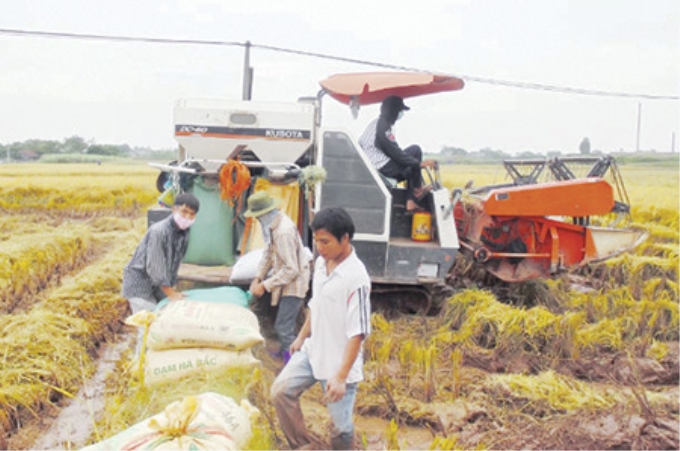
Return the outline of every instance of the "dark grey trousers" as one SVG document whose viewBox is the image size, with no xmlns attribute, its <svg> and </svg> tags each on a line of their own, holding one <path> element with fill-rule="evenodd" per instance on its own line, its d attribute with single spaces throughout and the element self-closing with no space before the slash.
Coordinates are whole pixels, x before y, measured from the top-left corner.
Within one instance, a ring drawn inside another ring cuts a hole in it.
<svg viewBox="0 0 680 451">
<path fill-rule="evenodd" d="M 283 296 L 278 303 L 278 310 L 274 326 L 277 335 L 281 346 L 281 353 L 288 351 L 292 343 L 295 339 L 297 335 L 296 325 L 298 316 L 304 299 L 293 296 Z"/>
</svg>

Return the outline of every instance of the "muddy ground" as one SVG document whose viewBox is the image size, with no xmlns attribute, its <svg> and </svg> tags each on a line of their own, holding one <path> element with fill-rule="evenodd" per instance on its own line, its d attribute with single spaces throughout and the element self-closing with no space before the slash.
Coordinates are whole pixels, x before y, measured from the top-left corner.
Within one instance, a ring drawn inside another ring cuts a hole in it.
<svg viewBox="0 0 680 451">
<path fill-rule="evenodd" d="M 53 405 L 47 406 L 38 419 L 27 419 L 18 432 L 0 445 L 0 449 L 15 450 L 68 450 L 79 449 L 85 445 L 93 431 L 94 423 L 93 418 L 100 414 L 104 406 L 104 400 L 106 393 L 106 380 L 113 370 L 121 356 L 134 342 L 134 333 L 122 332 L 117 341 L 106 345 L 101 349 L 97 370 L 94 376 L 86 382 L 74 399 L 63 399 Z M 384 435 L 389 425 L 388 419 L 357 415 L 356 420 L 357 431 L 365 436 L 369 449 L 384 449 Z M 311 430 L 321 437 L 325 435 L 325 426 L 328 419 L 324 404 L 316 400 L 321 396 L 317 389 L 313 389 L 303 400 L 306 418 Z M 426 449 L 432 440 L 432 434 L 427 427 L 404 426 L 400 429 L 406 449 Z M 281 365 L 266 357 L 266 351 L 262 353 L 263 362 L 275 373 Z M 275 349 L 278 343 L 272 339 L 266 344 L 266 349 Z"/>
<path fill-rule="evenodd" d="M 452 402 L 434 399 L 430 402 L 423 402 L 422 387 L 415 383 L 412 392 L 392 400 L 360 388 L 356 408 L 357 447 L 367 449 L 674 449 L 680 449 L 678 421 L 678 347 L 674 342 L 663 365 L 639 359 L 634 365 L 623 355 L 609 355 L 597 360 L 566 362 L 559 372 L 600 384 L 607 391 L 616 390 L 639 399 L 632 408 L 617 407 L 590 411 L 556 412 L 530 403 L 521 406 L 505 405 L 501 411 L 498 405 L 489 403 L 490 397 L 502 397 L 502 393 L 484 393 L 486 397 L 478 398 L 469 393 Z M 15 450 L 59 450 L 78 449 L 86 443 L 95 426 L 94 419 L 103 409 L 107 378 L 124 352 L 132 346 L 134 331 L 123 329 L 114 341 L 100 348 L 97 373 L 87 381 L 74 399 L 63 398 L 52 405 L 46 405 L 38 418 L 29 419 L 0 448 Z M 461 370 L 461 380 L 472 385 L 489 374 L 524 372 L 532 370 L 532 359 L 482 355 L 466 355 Z M 327 414 L 316 386 L 302 398 L 308 426 L 321 440 L 327 436 Z M 397 327 L 398 339 L 408 339 L 407 334 L 422 334 L 431 318 L 392 312 L 388 315 Z M 267 349 L 274 349 L 278 345 L 273 337 L 267 335 L 267 342 L 256 354 L 274 375 L 281 365 L 268 357 Z M 645 396 L 641 385 L 669 399 L 662 407 L 652 406 Z M 385 370 L 397 384 L 400 369 L 387 366 Z M 280 449 L 286 449 L 287 445 L 278 432 L 277 441 Z M 444 393 L 452 388 L 445 383 L 436 389 Z M 265 316 L 262 329 L 267 328 Z"/>
<path fill-rule="evenodd" d="M 420 416 L 395 415 L 387 405 L 362 401 L 360 392 L 356 414 L 357 447 L 368 449 L 430 449 L 436 436 L 443 436 L 445 432 L 456 432 L 457 444 L 440 445 L 439 449 L 468 449 L 480 446 L 487 449 L 678 449 L 678 402 L 663 414 L 642 408 L 636 414 L 626 410 L 594 412 L 586 416 L 560 415 L 537 422 L 528 415 L 517 415 L 515 425 L 506 418 L 495 419 L 493 411 L 465 402 L 447 404 L 435 403 L 429 406 L 411 399 L 413 412 L 420 411 Z M 104 347 L 100 355 L 98 371 L 83 387 L 74 400 L 63 399 L 53 406 L 46 407 L 39 420 L 33 419 L 24 424 L 20 432 L 9 439 L 5 449 L 16 450 L 60 450 L 77 449 L 83 446 L 92 432 L 94 424 L 93 418 L 102 412 L 105 391 L 105 380 L 124 350 L 131 346 L 133 334 L 121 334 L 116 342 Z M 308 426 L 322 441 L 327 435 L 327 414 L 324 406 L 319 400 L 321 396 L 319 389 L 315 387 L 303 397 L 303 406 Z M 669 398 L 678 398 L 678 386 L 660 385 L 656 389 L 669 392 Z M 272 371 L 277 372 L 277 363 L 264 357 L 263 361 Z M 391 419 L 399 420 L 398 430 L 390 436 Z M 283 437 L 279 437 L 280 449 L 287 449 Z M 467 369 L 472 378 L 478 369 L 471 367 Z M 273 340 L 267 347 L 275 347 Z"/>
</svg>

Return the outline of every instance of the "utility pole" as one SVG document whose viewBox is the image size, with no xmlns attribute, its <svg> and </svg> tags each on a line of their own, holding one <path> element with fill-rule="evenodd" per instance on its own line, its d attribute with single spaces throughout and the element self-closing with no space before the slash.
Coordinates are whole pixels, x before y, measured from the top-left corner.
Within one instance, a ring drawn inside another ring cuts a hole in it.
<svg viewBox="0 0 680 451">
<path fill-rule="evenodd" d="M 246 41 L 245 46 L 243 74 L 242 100 L 251 100 L 252 92 L 252 80 L 253 70 L 250 66 L 250 51 L 251 45 L 250 41 Z"/>
<path fill-rule="evenodd" d="M 641 104 L 639 101 L 638 106 L 637 127 L 636 148 L 636 152 L 640 152 L 640 140 L 641 120 Z"/>
<path fill-rule="evenodd" d="M 675 153 L 675 132 L 672 132 L 671 149 L 671 153 Z"/>
</svg>

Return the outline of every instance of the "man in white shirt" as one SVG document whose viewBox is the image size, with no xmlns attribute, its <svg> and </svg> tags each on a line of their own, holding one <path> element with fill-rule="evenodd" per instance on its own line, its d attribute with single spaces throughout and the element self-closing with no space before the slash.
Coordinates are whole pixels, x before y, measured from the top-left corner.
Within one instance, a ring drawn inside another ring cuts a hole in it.
<svg viewBox="0 0 680 451">
<path fill-rule="evenodd" d="M 302 393 L 320 381 L 333 427 L 331 437 L 331 449 L 354 449 L 353 411 L 357 385 L 363 378 L 363 361 L 362 342 L 370 333 L 370 279 L 364 265 L 357 257 L 351 242 L 354 232 L 354 226 L 351 218 L 343 208 L 329 208 L 317 212 L 311 225 L 318 254 L 313 275 L 313 292 L 306 321 L 291 347 L 292 356 L 274 382 L 271 392 L 281 427 L 292 449 L 317 446 L 305 426 L 299 399 Z"/>
</svg>

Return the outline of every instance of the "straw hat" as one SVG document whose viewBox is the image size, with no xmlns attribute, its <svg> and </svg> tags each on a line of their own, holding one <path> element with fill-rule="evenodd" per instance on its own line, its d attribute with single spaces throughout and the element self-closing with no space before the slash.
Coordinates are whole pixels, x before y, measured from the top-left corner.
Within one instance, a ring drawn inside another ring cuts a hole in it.
<svg viewBox="0 0 680 451">
<path fill-rule="evenodd" d="M 256 218 L 276 208 L 280 205 L 280 200 L 272 197 L 267 191 L 260 191 L 253 194 L 247 200 L 248 209 L 244 214 L 245 217 L 254 217 Z"/>
</svg>

